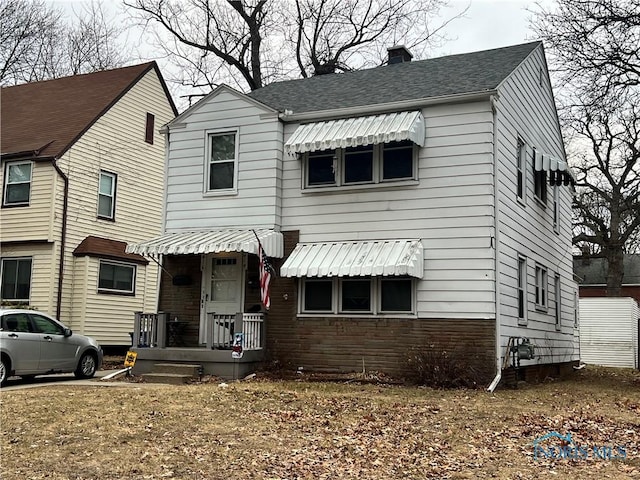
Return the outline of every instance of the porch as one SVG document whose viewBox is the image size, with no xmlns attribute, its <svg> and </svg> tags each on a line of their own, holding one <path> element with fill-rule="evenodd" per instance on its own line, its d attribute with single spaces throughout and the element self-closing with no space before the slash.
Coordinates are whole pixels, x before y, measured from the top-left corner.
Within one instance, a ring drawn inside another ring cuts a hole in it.
<svg viewBox="0 0 640 480">
<path fill-rule="evenodd" d="M 264 359 L 264 313 L 245 313 L 225 314 L 207 313 L 204 336 L 205 342 L 196 346 L 185 346 L 181 337 L 184 322 L 174 321 L 168 312 L 150 313 L 136 312 L 132 340 L 132 350 L 138 353 L 133 373 L 138 375 L 151 372 L 155 364 L 164 363 L 196 364 L 202 366 L 202 374 L 213 375 L 228 379 L 241 378 L 254 371 Z"/>
</svg>

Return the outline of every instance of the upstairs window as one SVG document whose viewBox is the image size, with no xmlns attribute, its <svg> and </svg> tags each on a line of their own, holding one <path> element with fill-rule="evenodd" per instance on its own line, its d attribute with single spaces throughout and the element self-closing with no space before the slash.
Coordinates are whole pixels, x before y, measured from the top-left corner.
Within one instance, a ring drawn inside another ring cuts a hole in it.
<svg viewBox="0 0 640 480">
<path fill-rule="evenodd" d="M 145 142 L 150 144 L 154 144 L 154 132 L 155 116 L 151 113 L 146 113 L 145 136 Z"/>
<path fill-rule="evenodd" d="M 3 206 L 28 206 L 30 201 L 30 191 L 32 176 L 32 162 L 14 162 L 12 163 L 7 163 L 5 168 L 4 193 Z"/>
<path fill-rule="evenodd" d="M 218 192 L 235 190 L 237 178 L 236 172 L 237 168 L 237 132 L 225 132 L 219 133 L 208 133 L 207 177 L 206 188 L 206 192 Z"/>
<path fill-rule="evenodd" d="M 393 181 L 413 180 L 417 178 L 417 148 L 413 142 L 408 141 L 353 147 L 341 149 L 316 151 L 305 154 L 305 187 L 338 186 L 346 186 L 366 184 L 376 184 Z"/>
<path fill-rule="evenodd" d="M 516 160 L 517 180 L 517 195 L 518 199 L 524 202 L 525 198 L 526 179 L 525 175 L 526 169 L 526 146 L 524 142 L 518 137 L 517 144 L 517 156 Z"/>
<path fill-rule="evenodd" d="M 335 185 L 336 183 L 335 172 L 337 159 L 335 150 L 322 150 L 324 151 L 310 152 L 308 155 L 308 161 L 307 165 L 308 179 L 307 183 L 309 186 L 328 185 Z"/>
<path fill-rule="evenodd" d="M 98 205 L 98 212 L 97 214 L 98 218 L 112 220 L 115 218 L 115 195 L 116 191 L 117 175 L 106 171 L 101 171 L 99 178 Z"/>
</svg>

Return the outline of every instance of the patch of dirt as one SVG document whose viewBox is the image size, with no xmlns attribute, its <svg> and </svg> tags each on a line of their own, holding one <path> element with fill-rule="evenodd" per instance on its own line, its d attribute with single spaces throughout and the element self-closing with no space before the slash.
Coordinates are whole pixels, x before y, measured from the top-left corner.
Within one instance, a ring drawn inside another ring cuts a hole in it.
<svg viewBox="0 0 640 480">
<path fill-rule="evenodd" d="M 143 388 L 63 385 L 2 392 L 0 448 L 2 452 L 0 475 L 3 480 L 42 479 L 66 480 L 167 478 L 172 479 L 478 479 L 640 479 L 640 372 L 588 368 L 565 380 L 501 390 L 492 394 L 478 390 L 437 390 L 428 388 L 354 382 L 341 377 L 336 383 L 326 377 L 289 380 L 254 377 L 245 381 L 230 382 L 210 377 L 199 383 L 176 386 L 148 384 Z M 553 432 L 564 437 L 544 439 L 543 450 L 535 450 L 535 442 Z M 572 452 L 586 452 L 585 457 L 567 455 Z M 563 458 L 552 453 L 569 452 Z"/>
</svg>

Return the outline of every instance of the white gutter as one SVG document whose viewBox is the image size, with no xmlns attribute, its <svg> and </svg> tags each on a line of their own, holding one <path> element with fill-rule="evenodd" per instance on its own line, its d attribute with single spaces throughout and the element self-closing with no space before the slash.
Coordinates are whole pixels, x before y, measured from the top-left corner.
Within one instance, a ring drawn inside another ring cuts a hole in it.
<svg viewBox="0 0 640 480">
<path fill-rule="evenodd" d="M 279 115 L 280 119 L 285 122 L 290 122 L 328 119 L 342 117 L 361 116 L 374 113 L 384 113 L 419 108 L 432 105 L 444 103 L 453 103 L 477 101 L 483 100 L 496 94 L 497 90 L 486 90 L 477 92 L 422 98 L 396 102 L 391 102 L 362 106 L 298 113 L 287 110 Z"/>
<path fill-rule="evenodd" d="M 499 183 L 498 179 L 499 169 L 498 162 L 497 119 L 497 110 L 498 96 L 491 95 L 491 103 L 493 115 L 493 140 L 494 194 L 494 227 L 495 283 L 494 293 L 495 297 L 495 347 L 496 375 L 487 389 L 489 392 L 493 392 L 501 380 L 502 365 L 501 358 L 501 336 L 500 327 L 501 323 L 500 304 L 500 249 L 499 226 Z"/>
</svg>

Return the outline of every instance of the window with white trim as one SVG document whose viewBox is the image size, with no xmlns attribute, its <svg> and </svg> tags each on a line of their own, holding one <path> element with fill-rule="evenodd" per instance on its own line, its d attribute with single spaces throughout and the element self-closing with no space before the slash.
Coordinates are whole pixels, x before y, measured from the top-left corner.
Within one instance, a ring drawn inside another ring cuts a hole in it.
<svg viewBox="0 0 640 480">
<path fill-rule="evenodd" d="M 136 265 L 132 264 L 103 260 L 99 260 L 98 293 L 107 293 L 131 295 L 136 293 L 135 292 Z"/>
<path fill-rule="evenodd" d="M 555 326 L 556 330 L 561 330 L 561 280 L 559 275 L 555 273 L 554 280 L 554 285 L 555 307 Z"/>
<path fill-rule="evenodd" d="M 327 186 L 346 186 L 366 184 L 378 184 L 395 181 L 413 180 L 417 179 L 417 164 L 418 148 L 412 141 L 401 141 L 381 144 L 309 152 L 304 155 L 304 188 L 311 188 Z"/>
<path fill-rule="evenodd" d="M 115 201 L 117 178 L 116 174 L 104 171 L 101 171 L 99 177 L 98 202 L 98 210 L 97 214 L 98 218 L 112 220 L 115 218 Z"/>
<path fill-rule="evenodd" d="M 30 190 L 32 178 L 32 162 L 8 162 L 5 167 L 4 184 L 4 191 L 3 206 L 28 206 L 30 202 Z"/>
<path fill-rule="evenodd" d="M 560 216 L 559 199 L 559 189 L 556 185 L 553 188 L 553 228 L 555 233 L 559 233 Z"/>
<path fill-rule="evenodd" d="M 535 270 L 535 299 L 536 307 L 546 309 L 548 300 L 548 282 L 547 271 L 546 267 L 540 265 L 536 265 Z"/>
<path fill-rule="evenodd" d="M 337 278 L 308 278 L 304 277 L 301 281 L 301 298 L 300 313 L 340 314 L 409 314 L 414 313 L 415 283 L 410 277 L 359 277 Z"/>
<path fill-rule="evenodd" d="M 525 193 L 526 191 L 526 146 L 523 140 L 519 138 L 517 140 L 517 156 L 516 160 L 517 180 L 517 195 L 518 199 L 524 202 L 526 197 Z"/>
<path fill-rule="evenodd" d="M 527 300 L 526 296 L 527 290 L 527 264 L 526 257 L 518 255 L 517 281 L 518 289 L 517 293 L 518 295 L 517 299 L 518 305 L 518 324 L 527 324 Z"/>
<path fill-rule="evenodd" d="M 8 301 L 18 303 L 24 303 L 28 304 L 30 299 L 31 274 L 32 270 L 32 257 L 22 257 L 20 258 L 3 258 L 1 261 L 1 271 L 0 275 L 1 279 L 0 296 L 3 301 Z"/>
<path fill-rule="evenodd" d="M 223 132 L 207 132 L 207 151 L 205 185 L 205 192 L 212 193 L 227 193 L 235 191 L 237 186 L 238 150 L 237 140 L 238 138 L 237 131 L 225 131 Z"/>
</svg>

